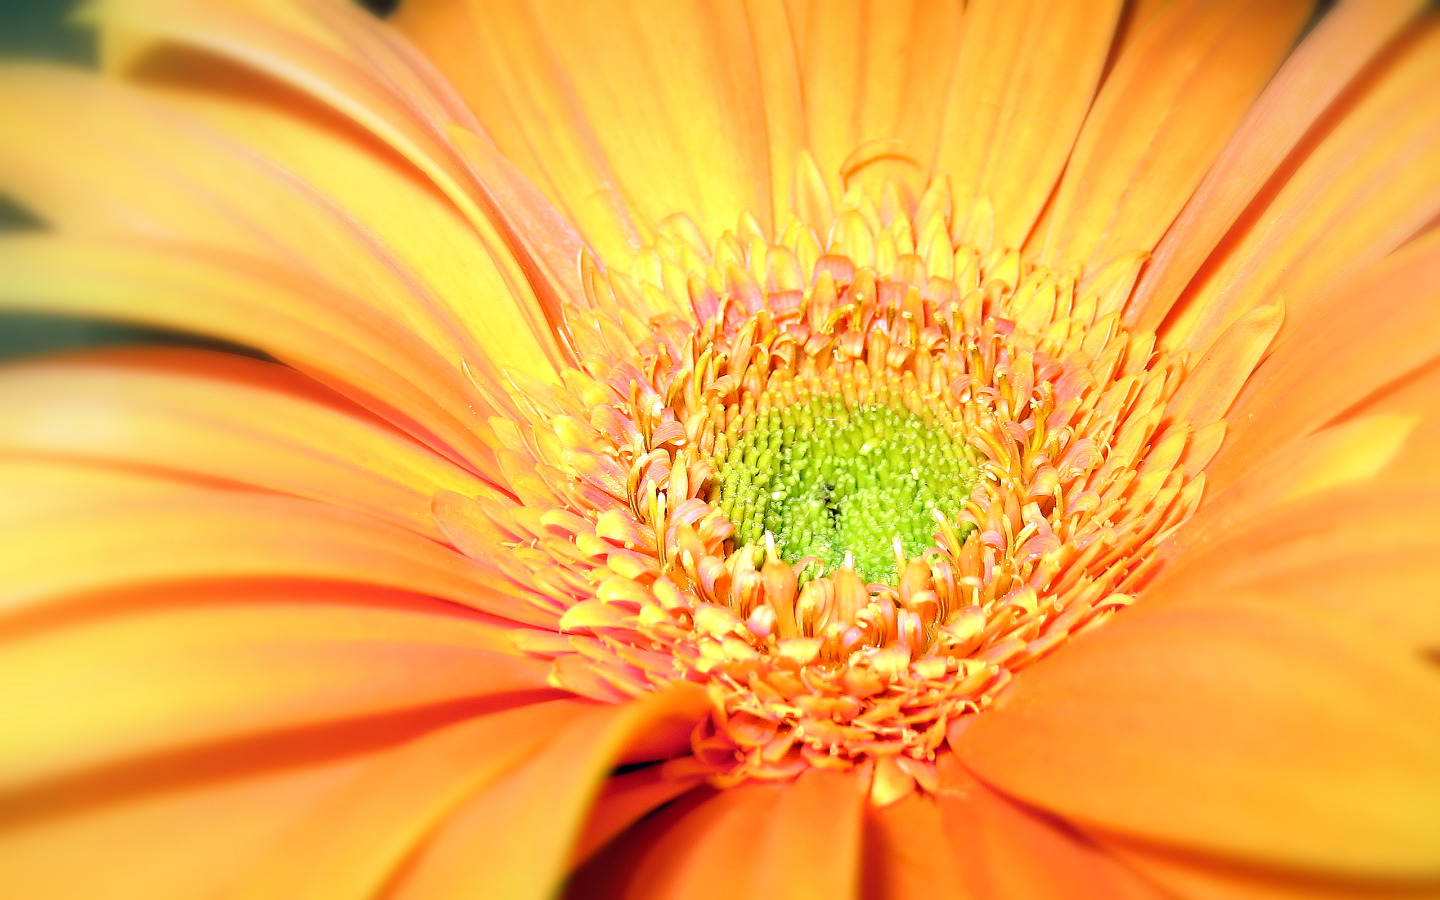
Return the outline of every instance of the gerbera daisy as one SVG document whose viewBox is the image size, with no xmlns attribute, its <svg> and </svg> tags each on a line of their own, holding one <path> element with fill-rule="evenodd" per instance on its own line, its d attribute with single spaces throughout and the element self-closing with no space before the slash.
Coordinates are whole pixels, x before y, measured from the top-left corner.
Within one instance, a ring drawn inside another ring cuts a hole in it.
<svg viewBox="0 0 1440 900">
<path fill-rule="evenodd" d="M 100 0 L 85 12 L 102 37 L 103 74 L 18 63 L 0 73 L 0 186 L 49 226 L 0 241 L 0 297 L 6 306 L 161 325 L 257 348 L 266 359 L 195 349 L 101 351 L 12 365 L 0 378 L 0 790 L 0 895 L 23 898 L 848 897 L 1419 897 L 1440 895 L 1440 586 L 1436 430 L 1440 425 L 1440 25 L 1415 2 L 1342 2 L 1322 17 L 1303 2 L 513 2 L 412 0 L 387 23 L 338 0 Z"/>
</svg>

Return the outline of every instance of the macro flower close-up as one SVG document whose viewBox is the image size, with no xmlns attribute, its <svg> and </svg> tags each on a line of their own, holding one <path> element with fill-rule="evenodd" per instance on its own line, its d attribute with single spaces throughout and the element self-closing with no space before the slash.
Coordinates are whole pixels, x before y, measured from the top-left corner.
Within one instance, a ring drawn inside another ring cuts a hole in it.
<svg viewBox="0 0 1440 900">
<path fill-rule="evenodd" d="M 1386 900 L 1440 899 L 1440 15 L 1426 2 L 1239 0 L 404 0 L 384 15 L 344 0 L 91 0 L 73 18 L 95 38 L 96 61 L 0 60 L 0 192 L 30 223 L 0 232 L 0 329 L 26 315 L 127 325 L 163 339 L 20 354 L 0 367 L 0 897 L 27 900 L 622 898 Z"/>
</svg>

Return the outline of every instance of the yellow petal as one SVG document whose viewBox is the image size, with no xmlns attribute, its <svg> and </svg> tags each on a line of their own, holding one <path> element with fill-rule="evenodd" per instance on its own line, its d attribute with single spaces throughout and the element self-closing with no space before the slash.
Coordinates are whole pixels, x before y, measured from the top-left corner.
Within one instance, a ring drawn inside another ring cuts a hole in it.
<svg viewBox="0 0 1440 900">
<path fill-rule="evenodd" d="M 952 741 L 966 764 L 989 783 L 1053 812 L 1096 826 L 1158 842 L 1248 860 L 1353 876 L 1440 879 L 1440 682 L 1432 668 L 1387 645 L 1367 640 L 1344 622 L 1259 601 L 1215 598 L 1202 603 L 1134 608 L 1018 675 L 1011 691 Z"/>
<path fill-rule="evenodd" d="M 679 214 L 690 217 L 711 241 L 748 211 L 769 224 L 773 180 L 789 173 L 790 159 L 776 159 L 783 172 L 771 173 L 770 141 L 797 151 L 798 122 L 791 117 L 769 61 L 757 59 L 744 4 L 695 1 L 659 4 L 620 2 L 563 3 L 424 3 L 397 19 L 458 86 L 491 137 L 578 225 L 603 259 L 620 264 L 668 217 Z M 762 85 L 777 95 L 762 97 Z"/>
<path fill-rule="evenodd" d="M 1328 13 L 1288 59 L 1262 93 L 1158 247 L 1137 288 L 1128 318 L 1142 330 L 1157 330 L 1173 304 L 1228 231 L 1292 151 L 1343 92 L 1425 5 L 1417 0 L 1347 0 Z"/>
<path fill-rule="evenodd" d="M 989 224 L 978 219 L 966 220 L 977 201 L 988 201 L 994 212 L 994 242 L 997 247 L 1016 248 L 1024 242 L 1052 191 L 1088 109 L 1104 64 L 1121 7 L 1119 2 L 1056 4 L 1015 0 L 981 0 L 967 7 L 950 100 L 941 115 L 942 127 L 935 172 L 950 176 L 959 231 L 963 241 L 983 247 L 990 245 Z"/>
<path fill-rule="evenodd" d="M 185 900 L 222 895 L 293 822 L 355 775 L 365 758 L 344 758 L 271 771 L 247 771 L 161 789 L 135 791 L 136 784 L 107 798 L 92 787 L 77 809 L 56 803 L 35 809 L 7 805 L 0 834 L 0 893 L 7 897 L 58 900 L 135 900 L 138 889 L 145 900 Z"/>
<path fill-rule="evenodd" d="M 445 598 L 521 621 L 548 623 L 553 619 L 525 603 L 496 593 L 485 585 L 488 569 L 438 543 L 372 517 L 297 498 L 196 488 L 184 494 L 126 499 L 101 497 L 89 503 L 69 502 L 64 509 L 38 516 L 10 530 L 0 568 L 0 609 L 12 611 L 64 603 L 90 592 L 196 579 L 257 578 L 304 578 L 392 587 Z"/>
<path fill-rule="evenodd" d="M 630 742 L 652 730 L 688 732 L 709 709 L 709 700 L 700 688 L 683 682 L 625 705 L 591 707 L 586 713 L 572 716 L 561 731 L 523 765 L 472 796 L 416 856 L 394 891 L 397 900 L 443 896 L 512 898 L 519 900 L 550 898 L 567 875 L 570 857 L 594 797 Z M 341 843 L 336 850 L 347 858 L 351 848 Z"/>
<path fill-rule="evenodd" d="M 1440 27 L 1433 22 L 1400 43 L 1361 94 L 1297 167 L 1265 208 L 1235 240 L 1235 245 L 1202 281 L 1191 286 L 1184 312 L 1164 329 L 1164 345 L 1204 351 L 1236 318 L 1281 296 L 1289 309 L 1292 329 L 1313 315 L 1331 286 L 1366 269 L 1419 232 L 1440 212 L 1440 98 L 1432 88 L 1440 74 Z"/>
<path fill-rule="evenodd" d="M 506 692 L 544 690 L 548 665 L 512 653 L 504 631 L 470 617 L 388 609 L 365 604 L 366 591 L 356 591 L 357 604 L 306 602 L 326 595 L 297 586 L 269 584 L 262 590 L 218 592 L 197 587 L 182 593 L 188 604 L 84 619 L 77 623 L 25 632 L 4 642 L 0 660 L 0 714 L 7 723 L 7 738 L 0 746 L 0 779 L 10 787 L 87 767 L 248 736 Z"/>
<path fill-rule="evenodd" d="M 1440 236 L 1439 232 L 1418 240 L 1332 292 L 1314 311 L 1276 341 L 1273 354 L 1260 365 L 1234 403 L 1228 439 L 1206 474 L 1212 485 L 1232 484 L 1268 453 L 1277 453 L 1391 383 L 1427 365 L 1440 351 Z"/>
<path fill-rule="evenodd" d="M 487 404 L 431 349 L 393 324 L 366 314 L 363 303 L 299 272 L 250 259 L 162 241 L 62 238 L 43 235 L 0 239 L 0 307 L 110 318 L 214 335 L 264 350 L 372 409 L 442 452 L 464 459 L 483 472 L 497 472 L 482 412 Z"/>
<path fill-rule="evenodd" d="M 1247 0 L 1191 0 L 1172 4 L 1153 17 L 1114 63 L 1086 120 L 1055 197 L 1040 258 L 1061 269 L 1082 264 L 1091 273 L 1125 253 L 1154 247 L 1291 45 L 1309 12 L 1309 3 Z"/>
<path fill-rule="evenodd" d="M 109 352 L 57 362 L 34 362 L 9 369 L 0 381 L 0 448 L 9 453 L 80 459 L 119 465 L 161 468 L 188 475 L 279 491 L 360 510 L 437 539 L 443 537 L 430 512 L 431 495 L 443 489 L 474 495 L 487 490 L 483 482 L 289 369 L 231 355 L 184 351 Z"/>
</svg>

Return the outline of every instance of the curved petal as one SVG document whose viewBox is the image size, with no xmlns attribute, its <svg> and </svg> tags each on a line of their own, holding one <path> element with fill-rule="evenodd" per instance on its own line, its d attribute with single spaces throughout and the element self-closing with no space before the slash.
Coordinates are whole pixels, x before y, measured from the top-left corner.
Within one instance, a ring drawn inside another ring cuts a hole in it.
<svg viewBox="0 0 1440 900">
<path fill-rule="evenodd" d="M 1224 487 L 1251 471 L 1258 461 L 1333 420 L 1370 395 L 1440 357 L 1440 234 L 1440 230 L 1421 238 L 1332 292 L 1310 315 L 1281 334 L 1270 357 L 1260 365 L 1236 399 L 1231 412 L 1232 430 L 1206 473 L 1212 484 Z"/>
<path fill-rule="evenodd" d="M 1440 878 L 1440 683 L 1431 667 L 1389 646 L 1366 640 L 1343 621 L 1252 600 L 1214 598 L 1190 604 L 1134 608 L 1020 674 L 999 703 L 951 738 L 957 753 L 985 781 L 1042 807 L 1081 822 L 1157 842 L 1248 860 L 1329 873 L 1386 878 Z"/>
<path fill-rule="evenodd" d="M 937 143 L 943 119 L 935 114 L 946 102 L 963 31 L 963 2 L 871 0 L 853 3 L 790 3 L 785 11 L 790 19 L 802 82 L 806 146 L 824 177 L 840 176 L 839 193 L 856 183 L 878 188 L 884 178 L 896 178 L 919 198 L 932 172 Z M 786 159 L 776 154 L 777 163 Z"/>
<path fill-rule="evenodd" d="M 962 876 L 967 860 L 965 854 L 957 852 L 946 832 L 940 806 L 929 796 L 912 793 L 896 803 L 880 808 L 867 809 L 862 871 L 864 900 L 980 900 L 981 895 L 972 891 Z"/>
<path fill-rule="evenodd" d="M 934 801 L 940 810 L 945 834 L 954 850 L 952 864 L 959 868 L 974 900 L 1006 900 L 1019 897 L 1035 900 L 1160 900 L 1164 896 L 1083 836 L 1045 816 L 1026 809 L 984 786 L 951 756 L 941 760 L 941 789 Z"/>
<path fill-rule="evenodd" d="M 1440 492 L 1435 485 L 1421 486 L 1402 482 L 1390 484 L 1362 484 L 1309 497 L 1218 526 L 1209 514 L 1209 529 L 1178 533 L 1173 562 L 1146 591 L 1146 603 L 1160 603 L 1244 591 L 1260 591 L 1344 618 L 1420 655 L 1440 648 L 1440 605 L 1430 601 L 1435 583 L 1435 560 L 1440 554 Z"/>
<path fill-rule="evenodd" d="M 649 4 L 626 2 L 554 3 L 432 2 L 403 9 L 397 21 L 455 82 L 496 144 L 576 222 L 603 259 L 619 264 L 654 236 L 654 227 L 677 213 L 691 218 L 710 241 L 736 226 L 742 214 L 752 213 L 769 225 L 772 185 L 787 174 L 798 145 L 799 123 L 785 97 L 799 95 L 793 76 L 757 56 L 749 9 L 740 1 Z M 771 172 L 771 143 L 776 144 L 778 172 Z"/>
<path fill-rule="evenodd" d="M 391 879 L 400 865 L 444 818 L 452 813 L 471 794 L 509 776 L 575 719 L 593 711 L 593 707 L 567 699 L 523 706 L 460 722 L 423 736 L 386 753 L 367 766 L 350 784 L 316 809 L 249 871 L 231 896 L 238 898 L 302 897 L 311 900 L 372 897 Z"/>
<path fill-rule="evenodd" d="M 865 783 L 853 773 L 827 773 L 810 770 L 788 785 L 748 782 L 713 795 L 687 797 L 641 823 L 605 848 L 579 875 L 571 890 L 573 897 L 592 896 L 606 886 L 626 885 L 622 896 L 648 900 L 704 900 L 739 897 L 792 897 L 803 900 L 854 896 L 858 890 L 860 845 Z"/>
<path fill-rule="evenodd" d="M 1053 4 L 1029 0 L 982 0 L 968 5 L 949 101 L 941 115 L 943 124 L 934 172 L 951 178 L 960 240 L 980 248 L 1017 248 L 1023 244 L 1051 193 L 1090 105 L 1111 45 L 1122 3 L 1109 1 L 1086 4 Z"/>
<path fill-rule="evenodd" d="M 201 579 L 252 578 L 300 578 L 393 587 L 452 600 L 516 621 L 551 624 L 554 618 L 523 601 L 505 597 L 486 585 L 488 569 L 441 544 L 371 517 L 299 498 L 193 488 L 182 494 L 134 497 L 68 498 L 63 507 L 16 524 L 7 522 L 6 553 L 0 557 L 0 610 L 13 611 L 58 604 L 97 591 Z"/>
<path fill-rule="evenodd" d="M 484 471 L 495 472 L 488 429 L 478 411 L 486 406 L 433 350 L 400 329 L 362 315 L 363 304 L 300 272 L 195 246 L 148 240 L 90 239 L 41 235 L 0 238 L 0 307 L 116 319 L 217 336 L 265 350 L 422 439 Z"/>
<path fill-rule="evenodd" d="M 495 199 L 469 169 L 448 137 L 451 127 L 479 128 L 469 111 L 430 64 L 392 31 L 354 5 L 323 0 L 302 3 L 243 0 L 104 0 L 87 7 L 87 15 L 104 26 L 106 35 L 134 44 L 172 43 L 210 53 L 264 73 L 311 96 L 350 119 L 418 168 L 459 210 L 488 251 L 495 268 L 486 265 L 482 274 L 498 276 L 497 293 L 518 300 L 514 309 L 525 322 L 529 337 L 539 340 L 551 364 L 564 357 L 550 329 L 559 320 L 553 285 L 531 276 L 546 268 L 545 261 L 526 255 Z M 465 323 L 451 320 L 446 324 L 463 334 Z"/>
<path fill-rule="evenodd" d="M 1345 0 L 1319 22 L 1268 84 L 1158 247 L 1136 290 L 1127 318 L 1141 330 L 1156 331 L 1171 307 L 1226 234 L 1290 154 L 1359 75 L 1424 7 L 1420 0 Z"/>
<path fill-rule="evenodd" d="M 567 875 L 570 857 L 594 798 L 630 742 L 655 731 L 688 733 L 711 706 L 705 691 L 694 685 L 676 682 L 667 689 L 619 706 L 598 706 L 571 717 L 563 729 L 526 763 L 472 796 L 413 859 L 393 891 L 397 900 L 415 900 L 440 896 L 513 898 L 517 900 L 539 900 L 553 896 Z M 348 856 L 351 848 L 342 844 L 338 850 Z M 484 848 L 484 859 L 477 859 L 477 848 Z"/>
<path fill-rule="evenodd" d="M 288 493 L 369 513 L 438 540 L 444 537 L 429 510 L 433 494 L 446 489 L 474 496 L 488 490 L 480 479 L 397 433 L 288 368 L 234 356 L 193 351 L 123 351 L 12 366 L 0 379 L 0 452 L 84 460 L 115 465 L 154 468 Z"/>
<path fill-rule="evenodd" d="M 1092 274 L 1125 253 L 1153 249 L 1285 54 L 1309 13 L 1309 3 L 1260 0 L 1188 0 L 1160 10 L 1119 55 L 1086 120 L 1052 203 L 1040 258 L 1061 270 L 1081 265 Z"/>
<path fill-rule="evenodd" d="M 138 886 L 147 900 L 190 900 L 221 895 L 291 824 L 348 781 L 365 761 L 360 757 L 184 785 L 176 789 L 146 792 L 109 803 L 87 804 L 79 810 L 50 810 L 37 816 L 25 816 L 12 806 L 0 815 L 0 895 L 55 900 L 134 900 Z"/>
<path fill-rule="evenodd" d="M 271 584 L 262 592 L 218 591 L 197 587 L 171 592 L 189 598 L 189 603 L 102 617 L 26 632 L 0 643 L 0 714 L 7 723 L 7 738 L 0 746 L 0 777 L 9 787 L 147 754 L 487 695 L 546 690 L 547 664 L 519 656 L 508 643 L 507 630 L 466 617 L 346 603 L 316 602 L 324 593 L 301 586 Z"/>
<path fill-rule="evenodd" d="M 1193 285 L 1184 310 L 1163 328 L 1163 344 L 1203 352 L 1231 323 L 1251 309 L 1282 297 L 1290 316 L 1284 332 L 1296 328 L 1313 316 L 1331 288 L 1369 267 L 1424 229 L 1440 211 L 1440 99 L 1432 89 L 1440 74 L 1440 23 L 1429 19 L 1387 57 L 1355 103 L 1293 171 L 1252 224 Z"/>
<path fill-rule="evenodd" d="M 1397 885 L 1392 883 L 1318 878 L 1312 875 L 1240 866 L 1222 860 L 1174 853 L 1100 835 L 1098 839 L 1121 859 L 1174 896 L 1183 900 L 1440 900 L 1440 884 L 1422 885 Z"/>
</svg>

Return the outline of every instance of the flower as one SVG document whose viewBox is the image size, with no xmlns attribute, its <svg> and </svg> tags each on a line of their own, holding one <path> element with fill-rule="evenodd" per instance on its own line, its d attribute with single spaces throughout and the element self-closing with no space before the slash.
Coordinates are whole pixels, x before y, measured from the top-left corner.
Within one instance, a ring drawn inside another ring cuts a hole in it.
<svg viewBox="0 0 1440 900">
<path fill-rule="evenodd" d="M 4 546 L 0 668 L 3 894 L 20 897 L 633 897 L 780 896 L 1131 897 L 1430 896 L 1440 887 L 1440 682 L 1436 678 L 1435 370 L 1440 344 L 1440 115 L 1434 94 L 1440 34 L 1416 3 L 1341 2 L 1292 49 L 1310 11 L 1294 2 L 851 4 L 414 2 L 388 24 L 327 0 L 102 0 L 87 11 L 102 32 L 105 75 L 11 64 L 0 79 L 0 180 L 51 228 L 0 242 L 0 293 L 6 304 L 198 331 L 261 350 L 278 362 L 205 350 L 114 350 L 15 364 L 0 379 Z"/>
</svg>

